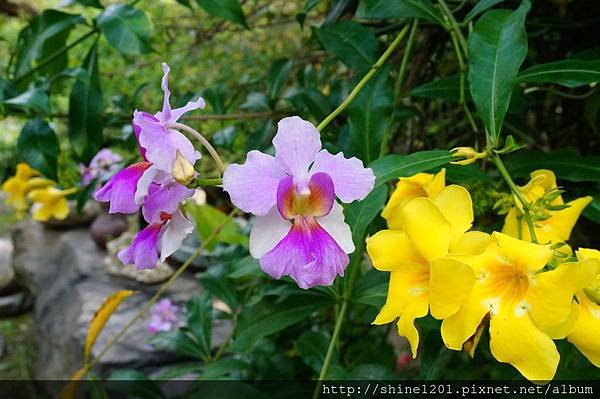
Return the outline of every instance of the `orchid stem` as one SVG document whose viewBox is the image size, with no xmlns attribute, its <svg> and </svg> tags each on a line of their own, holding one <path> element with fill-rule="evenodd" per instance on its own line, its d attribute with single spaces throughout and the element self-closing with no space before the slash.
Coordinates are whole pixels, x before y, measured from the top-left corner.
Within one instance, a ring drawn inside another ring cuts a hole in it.
<svg viewBox="0 0 600 399">
<path fill-rule="evenodd" d="M 410 27 L 409 25 L 406 25 L 398 34 L 390 45 L 366 74 L 359 82 L 344 101 L 322 121 L 317 125 L 317 130 L 321 131 L 351 103 L 357 95 L 385 62 L 407 33 Z"/>
<path fill-rule="evenodd" d="M 213 159 L 219 170 L 221 175 L 223 175 L 225 169 L 222 161 L 217 152 L 214 148 L 204 136 L 197 131 L 187 125 L 179 123 L 169 123 L 165 128 L 170 128 L 182 130 L 188 133 L 198 140 L 206 149 L 209 153 Z"/>
<path fill-rule="evenodd" d="M 530 233 L 532 243 L 538 243 L 538 242 L 532 217 L 530 211 L 530 205 L 527 201 L 523 196 L 521 192 L 512 179 L 509 173 L 498 154 L 494 154 L 493 158 L 492 158 L 500 174 L 504 179 L 512 192 L 517 198 L 521 204 L 523 209 L 523 215 L 527 223 Z"/>
<path fill-rule="evenodd" d="M 200 179 L 196 179 L 196 185 L 199 186 L 219 186 L 223 184 L 223 182 L 222 178 L 204 178 Z"/>
</svg>

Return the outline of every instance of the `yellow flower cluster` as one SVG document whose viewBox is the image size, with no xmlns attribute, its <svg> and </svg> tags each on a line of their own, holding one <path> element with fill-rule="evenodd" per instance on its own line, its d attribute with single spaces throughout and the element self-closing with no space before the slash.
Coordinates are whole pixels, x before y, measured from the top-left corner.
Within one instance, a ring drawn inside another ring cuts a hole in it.
<svg viewBox="0 0 600 399">
<path fill-rule="evenodd" d="M 75 187 L 64 191 L 54 187 L 55 183 L 51 180 L 41 177 L 39 172 L 31 168 L 27 163 L 19 163 L 15 176 L 6 180 L 2 186 L 2 191 L 6 192 L 8 196 L 6 203 L 12 206 L 17 211 L 17 215 L 21 220 L 25 213 L 29 208 L 31 202 L 31 210 L 33 219 L 37 221 L 46 221 L 52 218 L 60 220 L 64 220 L 69 215 L 69 209 L 66 196 L 75 192 Z"/>
<path fill-rule="evenodd" d="M 534 203 L 542 197 L 555 206 L 535 220 L 536 235 L 543 244 L 531 243 L 526 227 L 518 228 L 520 208 L 512 208 L 507 216 L 503 232 L 484 233 L 470 230 L 473 223 L 472 199 L 466 188 L 456 185 L 445 186 L 443 170 L 435 175 L 421 173 L 408 178 L 401 178 L 382 215 L 387 220 L 389 229 L 380 231 L 367 240 L 367 251 L 376 269 L 391 272 L 387 300 L 373 324 L 390 323 L 398 318 L 398 333 L 408 339 L 415 358 L 420 337 L 413 321 L 430 313 L 432 317 L 442 320 L 441 335 L 447 348 L 472 352 L 484 327 L 489 323 L 490 351 L 498 361 L 511 364 L 525 377 L 533 381 L 548 381 L 554 377 L 560 357 L 553 340 L 567 338 L 596 366 L 600 368 L 600 307 L 597 302 L 600 292 L 600 251 L 580 248 L 576 258 L 566 259 L 556 268 L 548 266 L 553 257 L 552 245 L 567 240 L 576 221 L 584 207 L 591 199 L 587 197 L 572 201 L 567 208 L 556 191 L 556 180 L 552 172 L 543 170 L 532 173 L 532 180 L 520 189 L 529 202 Z"/>
</svg>

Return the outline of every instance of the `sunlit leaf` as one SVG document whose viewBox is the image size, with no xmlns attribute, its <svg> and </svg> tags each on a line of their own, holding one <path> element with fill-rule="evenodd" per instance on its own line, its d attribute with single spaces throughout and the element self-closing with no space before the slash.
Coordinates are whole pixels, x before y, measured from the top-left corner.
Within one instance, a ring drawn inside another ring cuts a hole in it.
<svg viewBox="0 0 600 399">
<path fill-rule="evenodd" d="M 28 119 L 20 134 L 17 144 L 21 157 L 32 167 L 40 172 L 47 177 L 54 180 L 58 178 L 57 171 L 58 158 L 60 151 L 60 147 L 58 139 L 55 132 L 43 119 Z"/>
<path fill-rule="evenodd" d="M 149 40 L 152 34 L 153 27 L 151 22 L 143 12 L 129 5 L 123 4 L 114 4 L 109 6 L 100 14 L 96 18 L 96 23 L 112 46 L 124 54 L 131 55 L 150 52 L 150 47 Z"/>
<path fill-rule="evenodd" d="M 196 0 L 197 4 L 213 16 L 219 17 L 229 21 L 237 23 L 247 28 L 249 28 L 241 6 L 239 0 Z"/>
</svg>

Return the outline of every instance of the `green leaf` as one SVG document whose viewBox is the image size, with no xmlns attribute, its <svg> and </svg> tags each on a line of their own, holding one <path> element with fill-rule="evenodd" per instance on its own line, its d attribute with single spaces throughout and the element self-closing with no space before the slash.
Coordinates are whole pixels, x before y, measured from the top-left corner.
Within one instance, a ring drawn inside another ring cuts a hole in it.
<svg viewBox="0 0 600 399">
<path fill-rule="evenodd" d="M 456 158 L 452 156 L 446 151 L 434 150 L 432 151 L 424 151 L 418 152 L 408 155 L 388 155 L 373 162 L 370 166 L 374 171 L 376 178 L 375 188 L 392 179 L 410 176 L 420 172 L 424 172 L 442 166 Z"/>
<path fill-rule="evenodd" d="M 393 91 L 392 86 L 389 81 L 389 67 L 386 66 L 380 70 L 360 92 L 348 107 L 350 136 L 355 150 L 355 154 L 367 164 L 378 157 L 383 136 L 385 132 L 389 127 L 391 120 L 393 101 Z"/>
<path fill-rule="evenodd" d="M 187 212 L 193 219 L 198 236 L 202 242 L 206 241 L 218 227 L 220 231 L 214 239 L 206 245 L 206 250 L 212 250 L 218 243 L 238 244 L 246 247 L 249 239 L 246 235 L 241 233 L 240 226 L 233 220 L 227 221 L 227 215 L 218 209 L 210 205 L 196 205 L 190 202 L 184 206 Z"/>
<path fill-rule="evenodd" d="M 380 212 L 387 199 L 388 190 L 386 185 L 381 185 L 373 190 L 363 201 L 356 201 L 349 204 L 344 208 L 345 219 L 351 228 L 353 241 L 356 247 L 362 245 L 363 243 L 367 228 L 373 220 Z"/>
<path fill-rule="evenodd" d="M 320 1 L 321 0 L 307 0 L 303 9 L 296 15 L 296 19 L 299 23 L 302 29 L 303 29 L 304 25 L 304 22 L 307 15 Z"/>
<path fill-rule="evenodd" d="M 210 357 L 212 341 L 211 342 L 212 332 L 212 300 L 210 295 L 206 291 L 199 296 L 195 296 L 190 299 L 186 305 L 187 313 L 187 325 L 191 333 L 194 337 L 200 348 L 208 359 Z"/>
<path fill-rule="evenodd" d="M 18 139 L 17 146 L 21 156 L 30 166 L 39 171 L 45 176 L 53 180 L 57 180 L 57 161 L 60 151 L 60 147 L 58 139 L 55 133 L 52 129 L 44 120 L 36 118 L 28 120 L 21 131 Z"/>
<path fill-rule="evenodd" d="M 495 145 L 500 135 L 504 119 L 509 106 L 513 87 L 519 68 L 527 53 L 527 36 L 525 30 L 525 17 L 531 6 L 530 0 L 523 0 L 520 6 L 516 11 L 504 10 L 491 10 L 486 12 L 475 25 L 469 41 L 469 67 L 468 80 L 472 97 L 478 111 L 484 122 L 491 143 Z"/>
<path fill-rule="evenodd" d="M 282 330 L 289 326 L 307 318 L 313 312 L 323 306 L 331 305 L 332 303 L 330 298 L 312 294 L 308 293 L 300 295 L 291 296 L 280 302 L 276 303 L 272 301 L 263 301 L 245 311 L 240 319 L 237 330 L 237 336 L 231 348 L 235 351 L 243 352 L 250 350 L 258 340 L 262 338 Z"/>
<path fill-rule="evenodd" d="M 159 332 L 150 337 L 149 342 L 151 345 L 159 349 L 173 351 L 183 355 L 206 361 L 207 359 L 207 353 L 196 340 L 192 338 L 191 334 L 183 329 L 177 331 Z"/>
<path fill-rule="evenodd" d="M 268 97 L 269 103 L 273 106 L 277 100 L 288 78 L 292 65 L 291 61 L 285 58 L 275 60 L 271 66 L 269 72 L 267 76 Z"/>
<path fill-rule="evenodd" d="M 445 26 L 444 20 L 439 11 L 435 8 L 430 0 L 361 0 L 356 13 L 356 18 L 365 19 L 387 19 L 397 17 L 420 18 L 439 25 Z"/>
<path fill-rule="evenodd" d="M 568 59 L 564 60 L 537 65 L 520 72 L 517 78 L 517 82 L 536 83 L 553 83 L 572 88 L 581 86 L 600 81 L 600 60 L 589 60 Z"/>
<path fill-rule="evenodd" d="M 197 4 L 210 14 L 241 25 L 248 29 L 249 27 L 246 20 L 241 6 L 239 0 L 196 0 Z"/>
<path fill-rule="evenodd" d="M 100 9 L 104 8 L 102 4 L 101 4 L 99 0 L 67 0 L 62 3 L 63 7 L 70 6 L 76 4 L 78 4 L 84 6 L 92 7 Z"/>
<path fill-rule="evenodd" d="M 227 276 L 229 278 L 236 279 L 248 277 L 258 277 L 263 276 L 258 261 L 250 256 L 248 256 L 233 263 L 233 267 L 234 271 Z"/>
<path fill-rule="evenodd" d="M 247 368 L 248 368 L 248 364 L 241 360 L 234 358 L 228 357 L 230 358 L 222 358 L 217 361 L 213 363 L 209 364 L 203 368 L 203 371 L 199 378 L 203 380 L 215 380 L 234 372 L 238 372 Z"/>
<path fill-rule="evenodd" d="M 143 399 L 164 399 L 165 397 L 160 386 L 140 371 L 129 369 L 121 369 L 113 372 L 106 383 L 106 387 L 111 390 Z"/>
<path fill-rule="evenodd" d="M 317 120 L 322 120 L 328 115 L 332 108 L 332 107 L 328 99 L 322 92 L 315 88 L 311 87 L 305 87 L 297 91 L 288 98 L 295 106 L 297 108 L 303 111 L 302 113 L 307 113 L 313 116 Z"/>
<path fill-rule="evenodd" d="M 449 101 L 458 102 L 460 99 L 460 79 L 459 75 L 455 75 L 443 78 L 442 78 L 426 83 L 411 90 L 410 95 L 416 97 L 422 97 L 432 99 L 439 99 Z M 468 91 L 468 85 L 465 85 L 465 98 L 467 101 L 471 101 L 470 93 Z"/>
<path fill-rule="evenodd" d="M 350 374 L 353 379 L 376 380 L 392 380 L 398 377 L 390 369 L 378 364 L 360 364 L 353 368 Z"/>
<path fill-rule="evenodd" d="M 554 172 L 559 180 L 567 180 L 576 182 L 587 181 L 600 181 L 600 156 L 583 156 L 576 151 L 571 149 L 564 149 L 546 153 L 539 151 L 520 151 L 509 154 L 506 158 L 506 166 L 512 176 L 519 177 L 528 178 L 531 171 L 539 169 L 550 169 Z"/>
<path fill-rule="evenodd" d="M 14 76 L 18 78 L 26 73 L 34 66 L 33 63 L 38 63 L 65 47 L 67 38 L 70 32 L 75 25 L 85 21 L 80 15 L 71 14 L 49 9 L 34 17 L 26 27 L 19 33 L 18 46 L 16 47 L 14 67 Z M 42 73 L 54 74 L 63 69 L 67 66 L 67 55 L 66 53 L 61 56 L 56 58 L 40 71 Z"/>
<path fill-rule="evenodd" d="M 372 269 L 360 278 L 352 292 L 351 300 L 354 302 L 376 307 L 377 308 L 381 308 L 386 301 L 389 281 L 389 273 L 383 273 L 373 269 Z"/>
<path fill-rule="evenodd" d="M 83 62 L 82 67 L 85 72 L 81 77 L 75 80 L 72 87 L 69 102 L 69 125 L 68 132 L 71 145 L 74 152 L 80 161 L 87 164 L 98 151 L 102 148 L 103 142 L 103 95 L 100 80 L 98 66 L 98 57 L 97 46 L 95 43 L 91 48 Z"/>
<path fill-rule="evenodd" d="M 593 221 L 600 224 L 600 193 L 596 194 L 598 195 L 594 195 L 594 197 L 591 203 L 584 209 L 583 214 L 584 216 Z"/>
<path fill-rule="evenodd" d="M 313 331 L 306 331 L 300 335 L 300 336 L 296 342 L 295 347 L 298 354 L 306 364 L 312 368 L 317 373 L 319 373 L 323 364 L 326 352 L 327 352 L 329 344 L 329 338 L 321 332 Z M 332 358 L 332 362 L 336 362 L 335 356 L 336 355 L 334 351 L 334 358 Z"/>
<path fill-rule="evenodd" d="M 43 85 L 41 86 L 34 86 L 15 97 L 5 100 L 4 104 L 12 108 L 20 110 L 29 113 L 41 113 L 47 115 L 51 113 L 50 103 L 47 86 Z"/>
<path fill-rule="evenodd" d="M 202 284 L 203 288 L 215 297 L 223 301 L 230 309 L 234 310 L 237 308 L 238 304 L 232 284 L 224 279 L 223 276 L 216 276 L 210 273 L 210 268 L 207 272 L 199 274 L 198 277 Z"/>
<path fill-rule="evenodd" d="M 465 23 L 470 21 L 478 15 L 499 3 L 505 0 L 479 0 L 472 9 L 466 16 L 464 21 Z"/>
<path fill-rule="evenodd" d="M 129 5 L 123 4 L 114 4 L 109 6 L 100 14 L 96 18 L 96 23 L 112 46 L 123 54 L 132 55 L 150 52 L 150 47 L 149 40 L 152 34 L 153 27 L 151 22 L 143 12 Z"/>
<path fill-rule="evenodd" d="M 348 66 L 359 71 L 364 71 L 370 68 L 376 61 L 379 53 L 378 48 L 378 41 L 374 34 L 367 28 L 353 21 L 341 21 L 334 24 L 326 26 L 316 29 L 316 33 L 320 41 L 327 52 L 335 56 Z"/>
</svg>

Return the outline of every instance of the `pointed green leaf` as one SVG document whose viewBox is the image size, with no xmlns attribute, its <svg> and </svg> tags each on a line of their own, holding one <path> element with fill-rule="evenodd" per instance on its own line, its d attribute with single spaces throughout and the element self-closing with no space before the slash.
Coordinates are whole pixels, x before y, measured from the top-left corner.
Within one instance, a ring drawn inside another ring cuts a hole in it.
<svg viewBox="0 0 600 399">
<path fill-rule="evenodd" d="M 409 176 L 413 175 L 420 172 L 424 172 L 442 166 L 456 158 L 451 156 L 448 151 L 433 150 L 435 151 L 424 151 L 418 152 L 408 155 L 388 155 L 373 162 L 370 166 L 373 170 L 376 176 L 376 181 L 375 186 L 377 187 L 392 179 Z"/>
<path fill-rule="evenodd" d="M 361 19 L 386 19 L 398 17 L 416 18 L 420 18 L 436 24 L 444 26 L 445 22 L 439 11 L 435 8 L 430 0 L 361 0 L 355 16 Z"/>
<path fill-rule="evenodd" d="M 58 139 L 55 133 L 52 129 L 43 119 L 29 119 L 21 131 L 17 144 L 21 156 L 30 166 L 39 171 L 48 178 L 55 180 L 57 179 L 57 161 L 60 151 L 60 147 Z"/>
<path fill-rule="evenodd" d="M 246 20 L 241 6 L 239 0 L 196 0 L 197 4 L 210 14 L 216 17 L 219 17 L 232 22 L 238 23 L 248 29 L 249 27 Z"/>
<path fill-rule="evenodd" d="M 378 42 L 374 34 L 367 28 L 353 21 L 341 21 L 334 24 L 322 27 L 316 30 L 317 36 L 327 52 L 337 57 L 348 66 L 354 69 L 361 71 L 367 70 L 374 64 L 378 57 Z"/>
<path fill-rule="evenodd" d="M 114 4 L 109 6 L 100 14 L 96 18 L 96 23 L 112 46 L 122 53 L 129 55 L 135 55 L 150 52 L 150 47 L 149 40 L 152 34 L 153 27 L 151 22 L 143 12 L 129 5 L 123 4 Z"/>
<path fill-rule="evenodd" d="M 479 0 L 465 18 L 465 22 L 470 21 L 478 15 L 498 4 L 505 0 Z"/>
<path fill-rule="evenodd" d="M 581 86 L 600 81 L 600 60 L 586 60 L 569 59 L 537 65 L 520 72 L 517 78 L 517 82 L 534 83 L 553 83 L 572 88 Z"/>
</svg>

